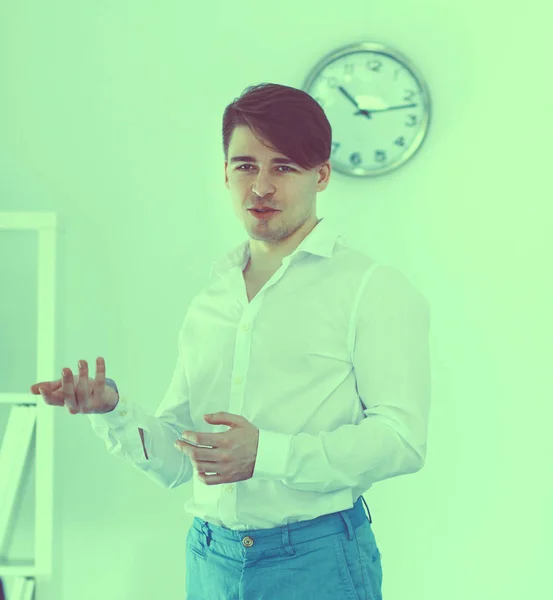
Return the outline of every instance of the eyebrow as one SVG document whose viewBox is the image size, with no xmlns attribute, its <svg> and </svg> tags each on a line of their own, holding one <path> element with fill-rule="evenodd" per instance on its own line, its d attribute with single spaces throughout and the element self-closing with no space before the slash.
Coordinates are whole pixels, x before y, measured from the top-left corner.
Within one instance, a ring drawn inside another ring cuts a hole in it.
<svg viewBox="0 0 553 600">
<path fill-rule="evenodd" d="M 244 156 L 235 156 L 231 157 L 230 161 L 231 163 L 240 162 L 251 162 L 256 163 L 257 161 L 255 157 L 246 155 Z M 297 163 L 292 160 L 285 158 L 273 158 L 270 163 L 277 164 L 290 164 L 298 166 Z"/>
</svg>

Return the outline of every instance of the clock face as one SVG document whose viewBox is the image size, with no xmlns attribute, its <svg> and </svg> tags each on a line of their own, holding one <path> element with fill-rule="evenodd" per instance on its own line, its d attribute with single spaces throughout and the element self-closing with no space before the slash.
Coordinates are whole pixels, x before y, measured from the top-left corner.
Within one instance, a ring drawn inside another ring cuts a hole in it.
<svg viewBox="0 0 553 600">
<path fill-rule="evenodd" d="M 363 43 L 341 49 L 325 58 L 316 66 L 307 78 L 304 88 L 322 107 L 332 127 L 332 150 L 330 160 L 336 170 L 345 174 L 359 176 L 377 176 L 397 168 L 407 161 L 421 145 L 427 132 L 430 118 L 430 102 L 427 88 L 422 78 L 408 61 L 398 53 L 376 44 Z"/>
</svg>

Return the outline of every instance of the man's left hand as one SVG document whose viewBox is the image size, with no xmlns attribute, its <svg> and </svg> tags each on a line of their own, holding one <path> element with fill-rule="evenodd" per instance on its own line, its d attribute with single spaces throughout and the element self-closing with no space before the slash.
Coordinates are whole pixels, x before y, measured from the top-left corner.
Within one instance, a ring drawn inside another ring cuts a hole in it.
<svg viewBox="0 0 553 600">
<path fill-rule="evenodd" d="M 259 429 L 242 416 L 225 412 L 218 412 L 211 415 L 204 415 L 204 419 L 211 424 L 223 424 L 231 427 L 228 431 L 220 433 L 208 433 L 184 431 L 182 436 L 193 443 L 212 447 L 210 448 L 198 448 L 189 444 L 185 441 L 177 440 L 175 445 L 180 450 L 186 453 L 197 470 L 199 478 L 208 485 L 236 482 L 249 479 L 253 476 L 258 447 Z M 211 476 L 206 473 L 217 473 Z"/>
</svg>

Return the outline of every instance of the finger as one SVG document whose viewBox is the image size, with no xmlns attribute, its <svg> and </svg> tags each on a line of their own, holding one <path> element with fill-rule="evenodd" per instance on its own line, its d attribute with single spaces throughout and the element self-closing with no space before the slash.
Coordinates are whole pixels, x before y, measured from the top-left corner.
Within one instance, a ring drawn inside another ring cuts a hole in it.
<svg viewBox="0 0 553 600">
<path fill-rule="evenodd" d="M 41 383 L 37 385 L 38 392 L 44 400 L 46 404 L 58 406 L 64 406 L 64 399 L 54 394 L 45 387 L 49 384 L 46 383 Z"/>
<path fill-rule="evenodd" d="M 31 393 L 36 395 L 40 394 L 39 387 L 43 388 L 47 393 L 51 393 L 61 388 L 62 382 L 61 378 L 60 380 L 48 382 L 40 382 L 32 385 L 30 389 Z"/>
<path fill-rule="evenodd" d="M 88 365 L 85 360 L 81 360 L 78 362 L 79 372 L 79 379 L 76 390 L 77 403 L 79 408 L 81 412 L 85 412 L 88 407 L 89 407 L 90 403 L 88 391 L 88 381 L 89 377 L 88 372 Z"/>
<path fill-rule="evenodd" d="M 62 390 L 64 402 L 68 409 L 71 414 L 76 414 L 78 411 L 78 405 L 75 396 L 74 382 L 74 378 L 71 369 L 65 367 L 62 371 Z"/>
<path fill-rule="evenodd" d="M 103 397 L 105 389 L 105 380 L 106 370 L 105 361 L 103 357 L 97 357 L 96 362 L 96 370 L 94 390 L 94 395 L 99 398 Z"/>
</svg>

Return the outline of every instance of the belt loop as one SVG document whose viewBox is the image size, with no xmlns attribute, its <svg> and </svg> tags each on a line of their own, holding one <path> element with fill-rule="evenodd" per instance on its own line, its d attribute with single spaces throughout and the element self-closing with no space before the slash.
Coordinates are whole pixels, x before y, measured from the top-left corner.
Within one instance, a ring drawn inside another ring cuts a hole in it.
<svg viewBox="0 0 553 600">
<path fill-rule="evenodd" d="M 369 522 L 372 524 L 372 520 L 369 509 L 363 496 L 362 494 L 361 497 L 361 498 L 367 509 Z"/>
<path fill-rule="evenodd" d="M 353 538 L 353 532 L 354 534 L 353 527 L 351 521 L 349 517 L 346 513 L 346 511 L 340 511 L 340 515 L 341 515 L 346 525 L 347 534 L 347 538 L 350 542 Z"/>
<path fill-rule="evenodd" d="M 286 551 L 288 555 L 295 556 L 295 550 L 292 546 L 290 541 L 290 537 L 289 524 L 284 524 L 286 525 L 281 526 L 281 534 L 282 544 Z"/>
</svg>

